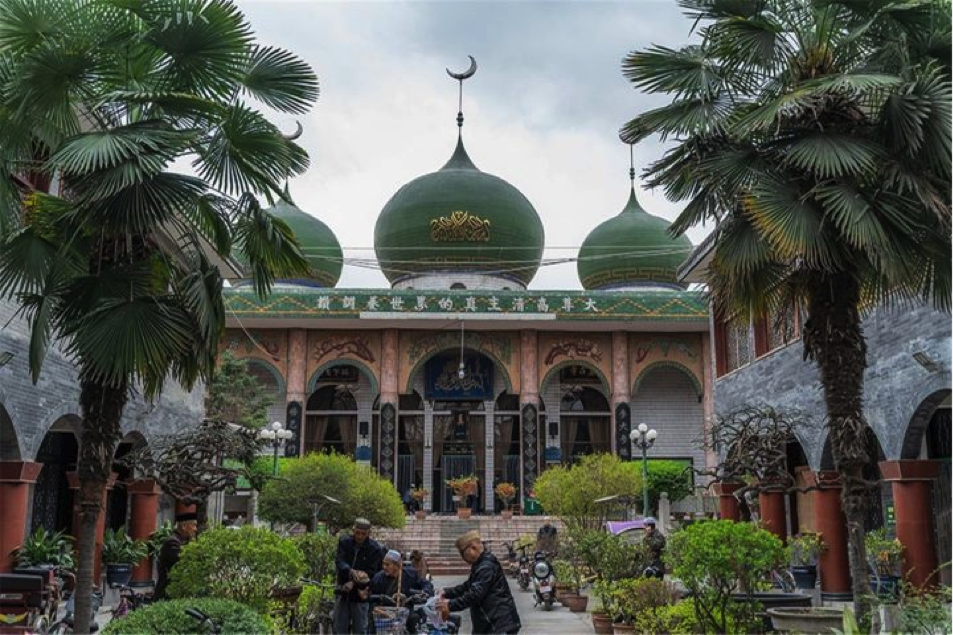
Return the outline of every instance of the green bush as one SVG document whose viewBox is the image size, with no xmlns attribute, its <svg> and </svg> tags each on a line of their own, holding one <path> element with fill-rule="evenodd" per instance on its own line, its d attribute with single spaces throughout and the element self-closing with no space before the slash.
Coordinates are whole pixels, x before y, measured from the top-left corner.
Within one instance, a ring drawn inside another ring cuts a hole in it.
<svg viewBox="0 0 953 635">
<path fill-rule="evenodd" d="M 567 539 L 561 549 L 561 554 L 583 564 L 601 580 L 613 581 L 625 578 L 638 578 L 648 563 L 647 555 L 642 543 L 631 544 L 623 537 L 611 534 L 605 530 L 584 530 L 575 528 L 569 530 Z"/>
<path fill-rule="evenodd" d="M 199 622 L 186 614 L 184 609 L 195 608 L 208 615 L 220 624 L 222 634 L 263 635 L 268 634 L 271 630 L 266 620 L 251 608 L 235 601 L 216 598 L 189 598 L 183 599 L 162 601 L 132 612 L 121 618 L 110 621 L 102 631 L 103 635 L 152 635 L 191 634 L 205 632 Z"/>
<path fill-rule="evenodd" d="M 687 464 L 683 462 L 668 460 L 653 460 L 648 462 L 648 488 L 650 509 L 657 510 L 661 493 L 666 492 L 670 501 L 674 503 L 693 495 L 692 478 L 691 470 L 686 470 Z M 634 461 L 628 465 L 637 465 Z"/>
<path fill-rule="evenodd" d="M 606 520 L 609 506 L 595 503 L 596 499 L 616 495 L 636 497 L 641 491 L 641 477 L 638 472 L 629 468 L 618 456 L 607 454 L 593 454 L 585 457 L 578 463 L 570 467 L 556 467 L 547 469 L 537 480 L 534 487 L 536 497 L 547 512 L 560 518 L 570 528 L 577 527 L 583 529 L 601 529 Z"/>
<path fill-rule="evenodd" d="M 691 635 L 695 633 L 703 632 L 697 620 L 694 604 L 690 599 L 671 604 L 660 606 L 651 611 L 647 611 L 637 614 L 633 622 L 636 633 L 666 633 L 670 635 Z"/>
<path fill-rule="evenodd" d="M 674 604 L 679 598 L 678 592 L 671 584 L 652 578 L 628 578 L 611 583 L 609 594 L 604 601 L 610 609 L 610 613 L 626 624 L 635 624 L 637 619 L 641 617 L 643 621 L 650 622 L 657 611 L 662 608 Z M 646 632 L 663 632 L 656 629 L 650 629 Z"/>
<path fill-rule="evenodd" d="M 267 609 L 269 597 L 276 588 L 296 585 L 305 571 L 305 558 L 291 539 L 283 538 L 268 530 L 245 526 L 237 530 L 224 528 L 209 530 L 183 547 L 180 558 L 170 575 L 169 595 L 176 598 L 206 596 L 232 599 L 251 606 L 262 613 Z"/>
<path fill-rule="evenodd" d="M 953 615 L 951 615 L 951 606 L 953 599 L 950 587 L 942 587 L 932 590 L 924 591 L 905 584 L 900 606 L 900 632 L 907 633 L 919 633 L 927 635 L 939 635 L 953 632 Z"/>
<path fill-rule="evenodd" d="M 292 538 L 294 543 L 304 556 L 306 567 L 305 577 L 313 580 L 320 581 L 335 572 L 335 560 L 338 541 L 338 537 L 330 534 L 303 534 Z"/>
<path fill-rule="evenodd" d="M 405 519 L 403 503 L 392 482 L 382 478 L 378 473 L 358 464 L 350 457 L 338 454 L 314 454 L 299 458 L 281 460 L 279 478 L 269 480 L 262 489 L 259 499 L 259 514 L 264 519 L 277 522 L 300 523 L 310 527 L 313 520 L 313 501 L 322 504 L 319 519 L 327 523 L 332 532 L 351 526 L 355 518 L 364 516 L 376 527 L 403 528 Z M 328 504 L 322 495 L 332 496 L 341 504 Z"/>
<path fill-rule="evenodd" d="M 758 607 L 751 594 L 757 590 L 772 569 L 786 563 L 786 551 L 780 540 L 773 534 L 752 523 L 737 523 L 727 520 L 697 523 L 676 532 L 670 536 L 665 560 L 675 578 L 679 579 L 693 594 L 698 621 L 705 629 L 726 634 L 736 625 L 756 624 Z M 735 593 L 747 594 L 747 601 L 737 602 L 730 597 Z"/>
</svg>

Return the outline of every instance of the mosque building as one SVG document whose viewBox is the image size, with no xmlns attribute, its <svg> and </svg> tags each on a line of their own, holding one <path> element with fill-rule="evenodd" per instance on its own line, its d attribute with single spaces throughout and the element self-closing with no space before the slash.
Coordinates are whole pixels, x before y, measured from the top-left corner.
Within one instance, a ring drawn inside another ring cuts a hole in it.
<svg viewBox="0 0 953 635">
<path fill-rule="evenodd" d="M 579 250 L 577 271 L 583 290 L 528 289 L 542 261 L 545 238 L 544 218 L 514 184 L 479 169 L 464 148 L 461 111 L 456 147 L 443 167 L 404 184 L 381 209 L 373 234 L 378 265 L 392 287 L 388 289 L 337 288 L 343 261 L 341 246 L 330 227 L 305 211 L 284 202 L 270 210 L 291 224 L 312 267 L 311 278 L 279 281 L 269 298 L 260 301 L 247 281 L 227 290 L 227 349 L 242 358 L 275 396 L 272 417 L 294 433 L 283 449 L 286 456 L 333 450 L 370 464 L 404 492 L 413 484 L 431 491 L 424 508 L 435 512 L 452 511 L 448 478 L 474 473 L 482 482 L 476 511 L 494 510 L 493 482 L 513 482 L 524 499 L 543 470 L 593 453 L 608 452 L 631 458 L 630 428 L 643 422 L 659 431 L 650 458 L 677 459 L 702 470 L 707 464 L 698 440 L 713 406 L 707 299 L 677 281 L 676 270 L 693 248 L 686 237 L 671 238 L 666 221 L 645 211 L 635 195 L 633 170 L 628 199 L 620 213 L 595 226 Z"/>
</svg>

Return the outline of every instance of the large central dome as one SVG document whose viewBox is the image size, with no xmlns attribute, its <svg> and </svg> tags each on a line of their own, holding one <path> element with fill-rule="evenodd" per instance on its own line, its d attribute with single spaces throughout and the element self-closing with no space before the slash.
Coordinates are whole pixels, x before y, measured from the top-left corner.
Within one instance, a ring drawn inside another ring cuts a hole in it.
<svg viewBox="0 0 953 635">
<path fill-rule="evenodd" d="M 486 289 L 525 288 L 535 275 L 540 263 L 544 242 L 544 228 L 534 208 L 522 193 L 504 180 L 476 168 L 468 156 L 460 139 L 452 157 L 440 170 L 417 178 L 403 186 L 385 205 L 375 227 L 375 250 L 382 271 L 395 288 L 481 288 Z"/>
</svg>

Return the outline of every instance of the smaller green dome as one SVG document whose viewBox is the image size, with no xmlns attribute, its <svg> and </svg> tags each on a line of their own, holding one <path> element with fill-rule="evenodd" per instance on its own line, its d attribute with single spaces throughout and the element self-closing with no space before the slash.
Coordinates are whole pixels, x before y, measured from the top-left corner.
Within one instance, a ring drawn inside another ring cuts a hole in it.
<svg viewBox="0 0 953 635">
<path fill-rule="evenodd" d="M 669 223 L 664 219 L 651 215 L 642 208 L 637 199 L 633 187 L 627 204 L 620 214 L 600 224 L 587 236 L 580 249 L 577 262 L 577 271 L 582 286 L 588 290 L 607 289 L 628 286 L 662 285 L 684 287 L 677 281 L 677 268 L 688 256 L 692 247 L 690 240 L 683 235 L 673 238 L 669 233 Z"/>
<path fill-rule="evenodd" d="M 311 286 L 333 287 L 337 284 L 342 270 L 343 252 L 335 235 L 325 223 L 291 204 L 282 200 L 267 211 L 286 222 L 294 232 L 303 254 L 311 267 L 311 276 L 303 280 L 278 280 L 282 282 Z"/>
</svg>

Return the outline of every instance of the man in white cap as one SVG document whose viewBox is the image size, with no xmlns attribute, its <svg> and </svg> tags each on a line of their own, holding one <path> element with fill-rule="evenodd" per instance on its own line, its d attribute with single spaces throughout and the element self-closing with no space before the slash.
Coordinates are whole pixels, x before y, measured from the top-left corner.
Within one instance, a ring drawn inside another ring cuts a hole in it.
<svg viewBox="0 0 953 635">
<path fill-rule="evenodd" d="M 477 531 L 468 531 L 457 539 L 456 546 L 463 559 L 472 566 L 468 580 L 460 585 L 444 589 L 440 592 L 443 598 L 436 606 L 445 614 L 470 608 L 474 634 L 517 634 L 522 626 L 509 585 L 499 561 L 489 552 L 485 550 L 481 537 Z"/>
<path fill-rule="evenodd" d="M 354 523 L 351 535 L 343 535 L 339 540 L 336 557 L 337 581 L 342 593 L 339 597 L 333 613 L 334 633 L 344 635 L 349 633 L 362 634 L 366 632 L 368 613 L 368 600 L 370 579 L 381 570 L 383 551 L 379 543 L 370 538 L 371 524 L 367 519 L 357 518 Z"/>
<path fill-rule="evenodd" d="M 372 594 L 386 596 L 395 600 L 395 605 L 399 605 L 410 597 L 421 593 L 431 597 L 435 593 L 432 583 L 421 577 L 411 565 L 403 563 L 401 553 L 395 550 L 388 550 L 384 556 L 382 564 L 382 571 L 376 574 L 371 581 L 370 588 Z M 408 630 L 415 633 L 416 625 L 415 614 L 412 613 L 408 621 Z"/>
</svg>

